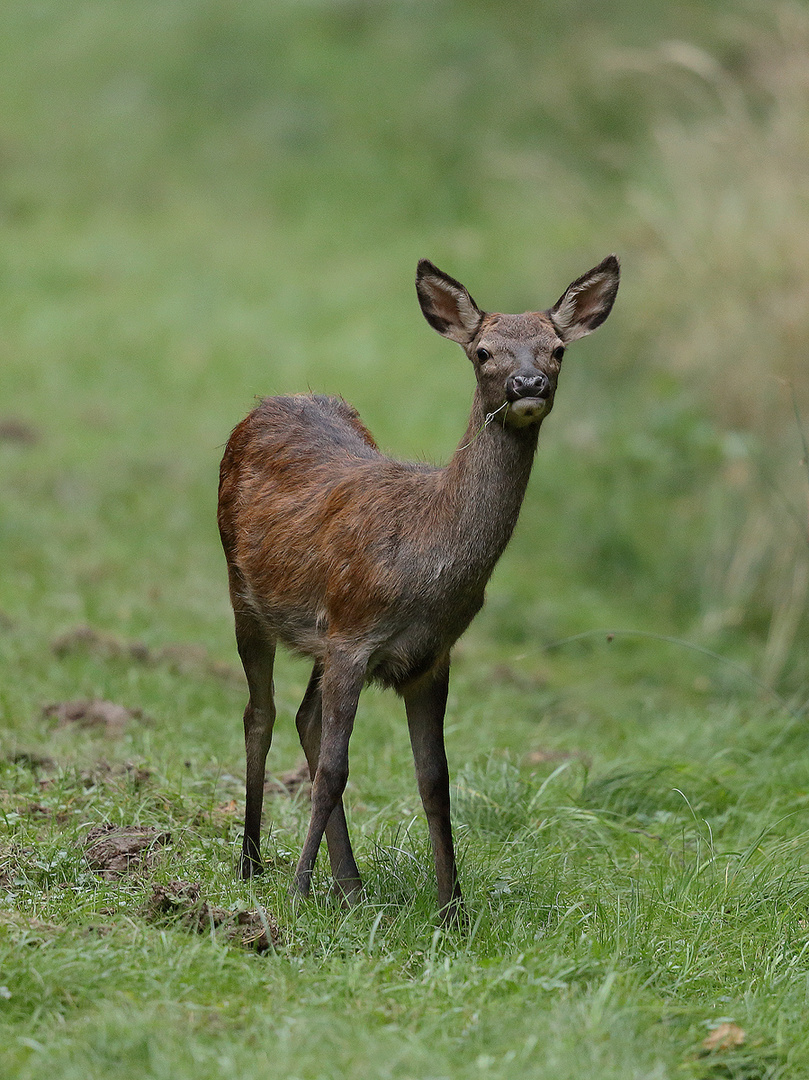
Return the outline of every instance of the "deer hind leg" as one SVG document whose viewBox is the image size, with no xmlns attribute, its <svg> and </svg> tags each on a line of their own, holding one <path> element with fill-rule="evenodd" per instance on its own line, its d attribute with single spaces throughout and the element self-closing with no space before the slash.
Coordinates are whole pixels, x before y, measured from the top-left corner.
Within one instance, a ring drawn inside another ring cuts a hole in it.
<svg viewBox="0 0 809 1080">
<path fill-rule="evenodd" d="M 325 833 L 336 895 L 349 905 L 358 901 L 361 891 L 361 881 L 352 850 L 341 796 L 332 811 L 325 828 Z M 296 717 L 296 724 L 302 746 L 307 759 L 311 778 L 315 779 L 320 752 L 322 716 L 322 697 L 321 686 L 323 671 L 321 664 L 315 664 L 306 692 Z"/>
<path fill-rule="evenodd" d="M 462 912 L 462 896 L 458 881 L 450 818 L 449 774 L 444 743 L 444 718 L 448 689 L 449 664 L 448 660 L 429 676 L 403 691 L 419 791 L 427 818 L 436 871 L 439 907 L 443 920 L 447 923 L 457 921 Z"/>
<path fill-rule="evenodd" d="M 270 748 L 276 712 L 274 703 L 272 678 L 275 652 L 275 641 L 267 635 L 260 623 L 250 614 L 237 611 L 235 619 L 237 646 L 248 683 L 249 699 L 244 714 L 244 728 L 246 759 L 246 794 L 245 827 L 239 873 L 244 880 L 264 872 L 260 856 L 260 843 L 266 757 Z"/>
<path fill-rule="evenodd" d="M 320 683 L 321 713 L 320 744 L 313 781 L 311 818 L 306 840 L 295 874 L 295 889 L 303 896 L 308 895 L 317 853 L 324 833 L 329 825 L 337 843 L 333 858 L 338 863 L 338 887 L 343 881 L 354 899 L 360 882 L 350 847 L 341 800 L 348 776 L 348 748 L 360 692 L 365 678 L 365 667 L 339 651 L 333 649 L 327 657 Z M 336 810 L 337 815 L 333 828 L 330 821 Z"/>
</svg>

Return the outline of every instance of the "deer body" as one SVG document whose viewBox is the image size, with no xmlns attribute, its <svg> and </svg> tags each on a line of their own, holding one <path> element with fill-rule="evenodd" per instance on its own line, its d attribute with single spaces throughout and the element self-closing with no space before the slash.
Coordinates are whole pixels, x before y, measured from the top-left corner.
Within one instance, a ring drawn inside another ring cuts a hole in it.
<svg viewBox="0 0 809 1080">
<path fill-rule="evenodd" d="M 342 797 L 348 773 L 348 745 L 361 686 L 371 679 L 396 690 L 405 700 L 417 775 L 435 856 L 440 906 L 445 918 L 456 916 L 460 902 L 449 816 L 449 779 L 442 737 L 451 648 L 483 604 L 486 584 L 513 531 L 530 474 L 541 420 L 551 410 L 564 344 L 594 329 L 609 314 L 618 284 L 618 261 L 612 256 L 571 285 L 550 312 L 511 316 L 483 314 L 462 285 L 423 259 L 416 285 L 425 317 L 440 333 L 462 344 L 473 363 L 478 381 L 467 432 L 444 469 L 385 458 L 355 411 L 341 399 L 309 395 L 265 399 L 232 433 L 220 469 L 219 526 L 227 562 L 238 645 L 251 693 L 244 717 L 247 764 L 247 801 L 241 871 L 246 878 L 261 870 L 259 847 L 265 761 L 274 722 L 272 670 L 276 641 L 314 660 L 314 669 L 296 721 L 313 780 L 311 822 L 295 878 L 297 890 L 307 894 L 318 847 L 325 831 L 336 891 L 350 903 L 359 896 L 360 880 L 346 828 Z"/>
</svg>

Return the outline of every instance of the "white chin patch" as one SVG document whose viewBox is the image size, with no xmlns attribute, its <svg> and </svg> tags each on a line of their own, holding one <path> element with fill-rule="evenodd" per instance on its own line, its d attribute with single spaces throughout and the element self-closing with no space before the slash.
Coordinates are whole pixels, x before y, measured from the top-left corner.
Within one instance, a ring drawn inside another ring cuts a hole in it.
<svg viewBox="0 0 809 1080">
<path fill-rule="evenodd" d="M 539 422 L 544 416 L 548 408 L 548 400 L 544 398 L 526 397 L 511 403 L 507 412 L 507 420 L 515 426 L 526 426 Z"/>
</svg>

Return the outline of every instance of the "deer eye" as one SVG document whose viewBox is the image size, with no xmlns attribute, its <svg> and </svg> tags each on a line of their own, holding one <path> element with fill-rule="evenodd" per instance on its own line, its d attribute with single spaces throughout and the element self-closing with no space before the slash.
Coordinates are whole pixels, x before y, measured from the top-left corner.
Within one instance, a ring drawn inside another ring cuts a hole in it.
<svg viewBox="0 0 809 1080">
<path fill-rule="evenodd" d="M 565 346 L 559 346 L 553 350 L 552 358 L 560 363 L 565 353 Z"/>
<path fill-rule="evenodd" d="M 491 358 L 491 353 L 485 348 L 481 347 L 476 350 L 476 356 L 479 361 L 483 362 Z"/>
</svg>

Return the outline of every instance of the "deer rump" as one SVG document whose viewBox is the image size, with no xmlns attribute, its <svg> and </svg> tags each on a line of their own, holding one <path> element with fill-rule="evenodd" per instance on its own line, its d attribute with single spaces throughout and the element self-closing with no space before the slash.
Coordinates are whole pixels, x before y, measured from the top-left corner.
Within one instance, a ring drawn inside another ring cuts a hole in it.
<svg viewBox="0 0 809 1080">
<path fill-rule="evenodd" d="M 442 482 L 443 470 L 426 464 L 394 461 L 381 453 L 356 411 L 341 398 L 316 395 L 265 398 L 232 433 L 221 467 L 219 525 L 230 572 L 230 590 L 234 609 L 248 609 L 269 635 L 290 649 L 323 664 L 330 642 L 350 651 L 355 662 L 366 666 L 366 679 L 397 690 L 429 672 L 459 638 L 483 604 L 487 571 L 454 561 L 452 538 L 443 536 L 442 521 L 456 519 L 447 503 L 453 495 Z"/>
</svg>

